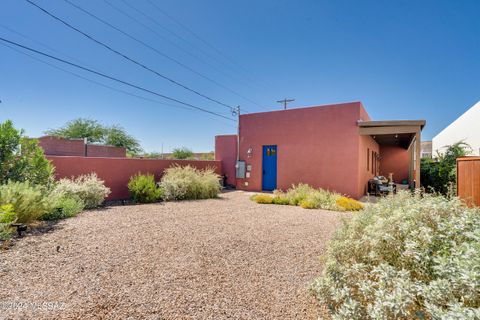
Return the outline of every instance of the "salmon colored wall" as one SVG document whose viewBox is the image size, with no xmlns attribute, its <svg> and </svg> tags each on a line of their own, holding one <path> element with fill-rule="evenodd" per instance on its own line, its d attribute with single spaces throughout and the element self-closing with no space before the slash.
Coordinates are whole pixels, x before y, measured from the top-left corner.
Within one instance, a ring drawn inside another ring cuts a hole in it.
<svg viewBox="0 0 480 320">
<path fill-rule="evenodd" d="M 118 147 L 106 145 L 87 144 L 86 147 L 83 139 L 68 139 L 51 136 L 44 136 L 39 138 L 38 137 L 39 146 L 43 148 L 45 155 L 60 156 L 85 156 L 85 147 L 87 150 L 87 156 L 92 157 L 126 157 L 126 149 L 122 147 Z"/>
<path fill-rule="evenodd" d="M 359 143 L 358 174 L 359 178 L 358 183 L 356 198 L 360 198 L 366 194 L 367 190 L 368 180 L 372 179 L 375 175 L 374 171 L 372 172 L 371 162 L 372 158 L 372 152 L 379 154 L 379 146 L 377 142 L 370 136 L 364 136 L 358 135 Z M 359 119 L 363 121 L 367 121 L 371 120 L 365 109 L 364 110 L 363 105 L 360 109 L 360 115 Z M 367 150 L 370 153 L 367 157 Z M 367 161 L 369 162 L 367 167 Z"/>
<path fill-rule="evenodd" d="M 220 135 L 215 137 L 215 160 L 221 161 L 222 169 L 222 174 L 225 174 L 227 177 L 227 184 L 235 186 L 236 184 L 236 171 L 235 167 L 236 163 L 237 145 L 237 135 Z"/>
<path fill-rule="evenodd" d="M 125 158 L 126 156 L 126 148 L 104 145 L 98 145 L 88 144 L 87 147 L 87 156 L 90 157 L 116 157 Z"/>
<path fill-rule="evenodd" d="M 112 192 L 108 198 L 110 200 L 128 199 L 130 196 L 127 186 L 130 177 L 140 172 L 154 174 L 158 181 L 161 177 L 165 169 L 175 164 L 183 166 L 190 165 L 200 169 L 211 167 L 219 174 L 221 173 L 221 161 L 181 160 L 145 159 L 121 158 L 107 158 L 56 156 L 46 156 L 55 167 L 55 173 L 56 179 L 75 177 L 84 174 L 95 172 L 101 179 L 105 181 L 105 185 L 110 188 Z"/>
<path fill-rule="evenodd" d="M 262 189 L 262 145 L 277 145 L 277 188 L 288 189 L 292 184 L 307 183 L 313 186 L 336 191 L 354 197 L 360 197 L 359 168 L 359 148 L 360 142 L 357 121 L 362 118 L 369 119 L 360 102 L 277 111 L 240 115 L 240 159 L 245 161 L 252 166 L 251 177 L 246 179 L 237 179 L 237 188 L 257 191 Z M 250 146 L 253 150 L 252 156 L 247 158 L 247 151 Z"/>
<path fill-rule="evenodd" d="M 375 153 L 380 154 L 379 150 L 380 150 L 378 143 L 370 136 L 360 136 L 359 161 L 359 179 L 358 192 L 356 197 L 359 198 L 366 194 L 367 190 L 368 182 L 371 179 L 376 175 L 375 171 L 376 170 L 372 171 L 372 151 Z M 377 161 L 377 174 L 379 165 Z M 367 159 L 369 163 L 367 167 Z M 369 154 L 367 157 L 367 150 Z"/>
<path fill-rule="evenodd" d="M 393 178 L 394 182 L 399 183 L 404 179 L 408 180 L 409 174 L 409 167 L 410 159 L 408 150 L 397 146 L 380 146 L 380 174 L 388 178 L 389 173 L 394 173 Z"/>
</svg>

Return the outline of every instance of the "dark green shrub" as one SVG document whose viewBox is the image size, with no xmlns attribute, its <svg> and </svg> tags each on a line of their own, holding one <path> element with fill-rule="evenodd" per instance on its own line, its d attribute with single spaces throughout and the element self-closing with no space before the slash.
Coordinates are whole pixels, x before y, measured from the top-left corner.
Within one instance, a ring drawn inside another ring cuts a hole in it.
<svg viewBox="0 0 480 320">
<path fill-rule="evenodd" d="M 84 202 L 80 199 L 78 197 L 60 196 L 55 201 L 53 205 L 51 210 L 42 215 L 41 220 L 55 220 L 69 218 L 75 216 L 83 210 L 85 206 Z"/>
<path fill-rule="evenodd" d="M 467 144 L 463 142 L 458 142 L 447 147 L 445 153 L 439 154 L 436 159 L 421 159 L 421 185 L 429 192 L 437 192 L 446 195 L 455 192 L 451 192 L 456 185 L 456 158 L 468 155 L 471 151 L 471 147 Z"/>
<path fill-rule="evenodd" d="M 8 240 L 11 236 L 12 231 L 9 225 L 9 224 L 4 223 L 0 223 L 0 240 L 4 240 L 2 241 Z"/>
<path fill-rule="evenodd" d="M 28 181 L 32 184 L 44 185 L 49 185 L 53 180 L 53 168 L 49 161 L 45 158 L 42 148 L 38 146 L 37 140 L 25 137 L 23 131 L 15 129 L 11 120 L 0 123 L 0 184 L 4 184 L 10 181 L 17 181 L 19 182 Z"/>
<path fill-rule="evenodd" d="M 128 184 L 128 188 L 134 201 L 141 203 L 150 203 L 158 201 L 162 198 L 162 190 L 156 183 L 153 175 L 151 174 L 141 175 L 143 174 L 138 174 L 131 177 Z"/>
</svg>

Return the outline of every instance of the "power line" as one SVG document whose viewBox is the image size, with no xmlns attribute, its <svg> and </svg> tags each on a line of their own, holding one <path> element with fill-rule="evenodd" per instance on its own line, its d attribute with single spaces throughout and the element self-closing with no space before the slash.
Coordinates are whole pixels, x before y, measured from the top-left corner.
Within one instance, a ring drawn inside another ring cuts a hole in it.
<svg viewBox="0 0 480 320">
<path fill-rule="evenodd" d="M 152 102 L 160 105 L 165 106 L 187 110 L 192 110 L 188 107 L 184 106 L 165 103 L 160 101 L 139 95 L 117 88 L 110 86 L 105 84 L 83 76 L 79 74 L 58 66 L 48 62 L 36 57 L 31 54 L 22 51 L 7 44 L 1 43 L 3 45 L 20 54 L 27 56 L 32 59 L 56 69 L 68 74 L 86 81 L 108 89 L 117 92 L 140 99 L 146 101 Z M 205 115 L 207 117 L 214 120 L 219 121 L 229 126 L 234 127 L 220 119 L 215 118 Z"/>
<path fill-rule="evenodd" d="M 96 71 L 69 61 L 65 60 L 43 52 L 29 47 L 13 41 L 0 37 L 0 41 L 2 41 L 24 49 L 28 51 L 36 53 L 49 58 L 69 65 L 97 75 L 102 77 L 134 88 L 160 97 L 192 108 L 198 110 L 232 121 L 236 121 L 234 119 L 227 117 L 223 115 L 194 105 L 162 94 L 152 90 L 131 83 L 106 74 L 101 72 Z"/>
<path fill-rule="evenodd" d="M 204 44 L 209 47 L 219 55 L 223 57 L 224 59 L 234 65 L 245 73 L 250 73 L 246 68 L 241 65 L 225 54 L 216 47 L 201 37 L 195 32 L 184 24 L 161 8 L 151 0 L 146 0 L 147 2 L 165 16 L 174 22 L 192 35 L 198 40 Z"/>
<path fill-rule="evenodd" d="M 148 48 L 156 53 L 161 56 L 170 60 L 197 75 L 219 86 L 243 99 L 250 102 L 256 103 L 236 92 L 230 88 L 203 74 L 195 70 L 176 59 L 160 51 L 154 47 L 113 25 L 107 21 L 103 19 L 83 8 L 72 2 L 68 0 L 63 0 L 68 4 L 72 6 L 86 14 L 105 25 L 119 32 L 127 37 Z"/>
<path fill-rule="evenodd" d="M 122 14 L 151 32 L 160 39 L 169 43 L 173 46 L 178 49 L 201 62 L 207 65 L 214 70 L 223 75 L 227 77 L 236 81 L 240 80 L 233 77 L 227 73 L 201 58 L 180 46 L 176 43 L 158 33 L 156 30 L 150 27 L 130 14 L 121 9 L 112 3 L 108 0 L 103 1 L 113 9 Z M 174 32 L 157 23 L 154 19 L 148 16 L 126 3 L 126 5 L 130 7 L 144 16 L 148 19 L 155 23 L 163 29 L 177 36 Z M 264 109 L 268 110 L 262 105 L 250 99 L 240 96 L 240 97 L 249 102 Z M 248 81 L 242 81 L 243 83 L 252 88 L 253 88 Z M 198 48 L 197 46 L 197 50 L 202 51 Z M 181 37 L 179 38 L 187 41 Z"/>
<path fill-rule="evenodd" d="M 24 0 L 32 5 L 36 7 L 43 12 L 54 19 L 62 23 L 73 30 L 81 34 L 96 43 L 111 51 L 127 60 L 131 62 L 172 83 L 198 95 L 206 99 L 228 108 L 232 110 L 234 108 L 229 105 L 212 98 L 197 91 L 185 85 L 162 74 L 157 71 L 130 57 L 126 55 L 104 43 L 98 40 L 86 33 L 77 28 L 60 18 L 51 13 L 37 4 L 30 0 Z"/>
</svg>

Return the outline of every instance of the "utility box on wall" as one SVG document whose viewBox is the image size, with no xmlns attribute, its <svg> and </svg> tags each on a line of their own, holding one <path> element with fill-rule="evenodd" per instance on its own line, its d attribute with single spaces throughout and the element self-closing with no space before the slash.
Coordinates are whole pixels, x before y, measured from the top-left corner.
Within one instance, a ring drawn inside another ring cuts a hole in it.
<svg viewBox="0 0 480 320">
<path fill-rule="evenodd" d="M 236 178 L 244 179 L 246 174 L 246 166 L 245 161 L 237 161 L 236 166 Z"/>
</svg>

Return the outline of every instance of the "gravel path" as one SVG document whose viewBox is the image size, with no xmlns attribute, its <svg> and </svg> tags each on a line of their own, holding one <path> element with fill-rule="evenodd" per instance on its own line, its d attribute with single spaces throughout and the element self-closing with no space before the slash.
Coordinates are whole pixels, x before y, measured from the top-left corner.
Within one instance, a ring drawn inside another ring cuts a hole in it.
<svg viewBox="0 0 480 320">
<path fill-rule="evenodd" d="M 49 233 L 26 237 L 17 242 L 11 249 L 0 254 L 0 319 L 261 319 L 317 319 L 315 302 L 308 293 L 307 286 L 321 271 L 320 256 L 327 240 L 346 214 L 319 210 L 308 210 L 287 206 L 258 205 L 248 199 L 250 194 L 239 191 L 223 193 L 219 199 L 117 207 L 85 212 L 75 218 L 62 221 Z"/>
</svg>

